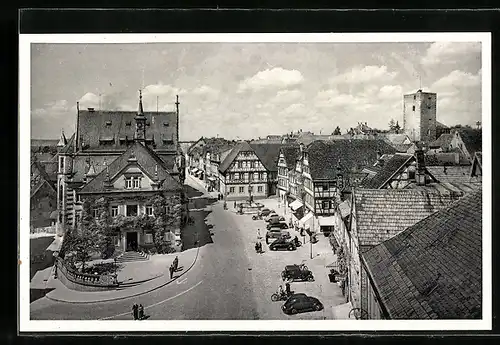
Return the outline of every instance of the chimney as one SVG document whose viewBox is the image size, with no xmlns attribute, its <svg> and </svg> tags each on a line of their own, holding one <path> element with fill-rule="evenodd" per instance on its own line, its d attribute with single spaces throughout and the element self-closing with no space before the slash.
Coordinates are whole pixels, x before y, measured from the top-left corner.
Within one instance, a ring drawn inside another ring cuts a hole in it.
<svg viewBox="0 0 500 345">
<path fill-rule="evenodd" d="M 425 158 L 423 150 L 419 148 L 415 151 L 416 163 L 416 168 L 415 177 L 417 185 L 422 186 L 426 184 L 425 163 Z"/>
</svg>

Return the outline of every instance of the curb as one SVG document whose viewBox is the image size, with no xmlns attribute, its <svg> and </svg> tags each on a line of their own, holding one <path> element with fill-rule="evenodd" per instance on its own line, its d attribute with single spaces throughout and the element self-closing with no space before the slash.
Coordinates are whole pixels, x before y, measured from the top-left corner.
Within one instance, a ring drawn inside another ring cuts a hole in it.
<svg viewBox="0 0 500 345">
<path fill-rule="evenodd" d="M 189 267 L 177 277 L 168 281 L 165 283 L 158 286 L 152 288 L 148 290 L 126 296 L 111 298 L 97 300 L 87 301 L 71 301 L 63 300 L 55 298 L 49 296 L 50 293 L 44 296 L 49 299 L 56 302 L 72 304 L 89 304 L 106 302 L 122 300 L 130 298 L 139 296 L 159 289 L 175 281 L 182 276 L 188 272 L 193 267 L 197 260 L 199 253 L 199 246 L 196 251 L 196 255 L 193 261 Z"/>
</svg>

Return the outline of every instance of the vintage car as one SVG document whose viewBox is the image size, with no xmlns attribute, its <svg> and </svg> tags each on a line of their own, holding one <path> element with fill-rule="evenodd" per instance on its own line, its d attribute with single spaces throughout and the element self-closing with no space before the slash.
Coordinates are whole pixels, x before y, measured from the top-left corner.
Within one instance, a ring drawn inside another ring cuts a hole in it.
<svg viewBox="0 0 500 345">
<path fill-rule="evenodd" d="M 275 213 L 270 213 L 265 219 L 265 221 L 269 223 L 272 222 L 276 222 L 285 221 L 284 217 L 280 216 L 279 215 Z"/>
<path fill-rule="evenodd" d="M 270 222 L 266 225 L 267 229 L 273 228 L 288 229 L 288 224 L 285 224 L 287 223 L 283 221 L 279 221 L 275 222 L 274 221 Z"/>
<path fill-rule="evenodd" d="M 303 265 L 288 265 L 284 267 L 286 268 L 282 271 L 281 276 L 284 281 L 314 281 L 314 277 L 311 271 L 306 266 L 302 264 Z"/>
<path fill-rule="evenodd" d="M 296 246 L 294 241 L 292 240 L 281 237 L 277 239 L 269 245 L 269 249 L 273 251 L 277 251 L 278 250 L 283 249 L 291 251 L 296 250 Z"/>
<path fill-rule="evenodd" d="M 297 293 L 299 294 L 294 294 L 288 298 L 288 300 L 283 304 L 282 309 L 285 314 L 295 314 L 303 312 L 312 311 L 320 311 L 325 308 L 318 299 L 314 297 L 308 296 L 302 293 Z"/>
<path fill-rule="evenodd" d="M 275 212 L 275 211 L 268 208 L 262 208 L 259 213 L 259 215 L 264 216 L 262 217 L 266 217 Z"/>
<path fill-rule="evenodd" d="M 276 239 L 281 238 L 290 239 L 291 237 L 290 233 L 288 231 L 284 231 L 280 228 L 271 228 L 267 231 L 266 236 L 266 244 L 269 244 L 269 239 Z"/>
</svg>

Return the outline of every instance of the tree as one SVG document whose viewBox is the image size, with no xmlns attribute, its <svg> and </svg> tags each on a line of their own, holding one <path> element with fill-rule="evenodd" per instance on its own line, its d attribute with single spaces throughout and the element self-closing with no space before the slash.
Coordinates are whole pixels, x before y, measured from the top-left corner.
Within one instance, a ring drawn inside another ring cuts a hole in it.
<svg viewBox="0 0 500 345">
<path fill-rule="evenodd" d="M 99 252 L 105 238 L 105 234 L 93 215 L 94 204 L 88 200 L 83 202 L 82 216 L 80 224 L 77 224 L 77 227 L 68 233 L 65 238 L 66 244 L 64 259 L 74 264 L 77 263 L 81 263 L 81 270 L 85 269 L 85 263 L 90 260 L 92 253 Z"/>
<path fill-rule="evenodd" d="M 389 129 L 390 131 L 394 131 L 396 123 L 394 119 L 391 119 L 389 122 Z"/>
<path fill-rule="evenodd" d="M 399 134 L 401 130 L 401 128 L 398 122 L 399 121 L 396 121 L 396 125 L 394 127 L 394 131 L 397 133 L 395 134 Z"/>
<path fill-rule="evenodd" d="M 158 253 L 163 253 L 167 250 L 165 240 L 165 236 L 167 220 L 166 207 L 166 200 L 164 194 L 157 194 L 152 198 L 151 202 L 153 206 L 153 211 L 155 218 L 154 223 L 152 227 L 153 235 L 153 241 L 155 246 Z"/>
<path fill-rule="evenodd" d="M 334 131 L 333 134 L 334 135 L 341 135 L 341 131 L 339 126 L 337 126 Z"/>
</svg>

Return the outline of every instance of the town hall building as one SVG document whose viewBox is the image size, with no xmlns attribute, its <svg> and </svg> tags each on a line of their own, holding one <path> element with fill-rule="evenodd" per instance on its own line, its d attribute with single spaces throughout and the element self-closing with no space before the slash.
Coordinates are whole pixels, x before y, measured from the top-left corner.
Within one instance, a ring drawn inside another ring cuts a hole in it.
<svg viewBox="0 0 500 345">
<path fill-rule="evenodd" d="M 180 159 L 178 126 L 179 122 L 179 103 L 177 98 L 175 112 L 144 112 L 140 93 L 138 111 L 104 111 L 91 108 L 80 110 L 77 102 L 77 120 L 76 133 L 69 139 L 67 144 L 58 154 L 57 193 L 57 221 L 58 233 L 62 235 L 67 231 L 76 227 L 81 217 L 82 203 L 87 199 L 94 199 L 105 196 L 109 201 L 109 212 L 112 217 L 125 216 L 136 216 L 142 214 L 152 215 L 152 206 L 147 203 L 155 194 L 161 193 L 166 198 L 167 208 L 179 210 L 182 208 L 184 173 L 184 160 Z M 121 236 L 117 236 L 116 244 L 126 250 L 151 241 L 151 236 L 138 229 L 122 229 Z M 171 232 L 180 232 L 180 211 L 179 216 L 172 225 Z"/>
</svg>

